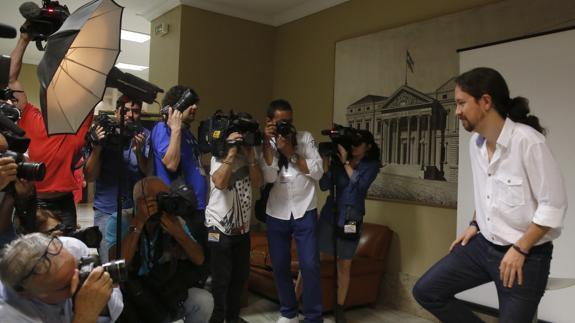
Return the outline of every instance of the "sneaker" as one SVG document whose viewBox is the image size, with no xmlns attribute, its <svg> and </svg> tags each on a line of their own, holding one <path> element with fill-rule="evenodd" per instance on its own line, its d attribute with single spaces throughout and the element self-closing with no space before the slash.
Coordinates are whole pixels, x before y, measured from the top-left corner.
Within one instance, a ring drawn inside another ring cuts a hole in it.
<svg viewBox="0 0 575 323">
<path fill-rule="evenodd" d="M 281 317 L 279 318 L 276 323 L 299 323 L 299 322 L 296 315 L 296 317 L 289 319 L 291 318 Z"/>
</svg>

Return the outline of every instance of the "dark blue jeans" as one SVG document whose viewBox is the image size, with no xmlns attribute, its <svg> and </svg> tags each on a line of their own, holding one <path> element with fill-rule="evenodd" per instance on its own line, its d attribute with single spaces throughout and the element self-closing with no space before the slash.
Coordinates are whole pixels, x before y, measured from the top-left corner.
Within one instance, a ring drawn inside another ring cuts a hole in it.
<svg viewBox="0 0 575 323">
<path fill-rule="evenodd" d="M 278 293 L 280 304 L 280 311 L 282 316 L 288 318 L 296 318 L 298 309 L 291 270 L 291 243 L 292 235 L 296 242 L 299 264 L 303 280 L 303 312 L 306 322 L 322 322 L 322 303 L 320 277 L 320 267 L 317 234 L 317 209 L 306 212 L 303 218 L 286 220 L 279 220 L 268 215 L 266 220 L 268 241 L 274 279 Z"/>
<path fill-rule="evenodd" d="M 413 295 L 420 305 L 429 311 L 443 322 L 482 322 L 472 311 L 461 302 L 455 299 L 454 295 L 458 293 L 489 282 L 494 281 L 498 293 L 499 303 L 499 322 L 508 323 L 514 323 L 531 322 L 536 312 L 539 302 L 545 291 L 549 273 L 553 245 L 548 243 L 532 248 L 524 263 L 523 270 L 523 283 L 520 287 L 515 281 L 513 288 L 504 287 L 499 275 L 499 265 L 508 248 L 493 245 L 484 238 L 482 234 L 478 234 L 465 246 L 457 245 L 451 252 L 432 267 L 419 279 L 413 290 Z"/>
</svg>

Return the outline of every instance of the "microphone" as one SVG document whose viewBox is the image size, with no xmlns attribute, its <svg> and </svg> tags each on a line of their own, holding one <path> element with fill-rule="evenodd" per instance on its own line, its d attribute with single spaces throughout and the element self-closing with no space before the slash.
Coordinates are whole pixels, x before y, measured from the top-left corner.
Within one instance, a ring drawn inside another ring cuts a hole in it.
<svg viewBox="0 0 575 323">
<path fill-rule="evenodd" d="M 10 26 L 0 23 L 0 38 L 15 38 L 17 34 L 16 29 Z"/>
<path fill-rule="evenodd" d="M 36 3 L 32 2 L 26 2 L 21 5 L 20 4 L 19 10 L 22 16 L 27 20 L 33 19 L 39 17 L 41 13 L 41 9 Z"/>
</svg>

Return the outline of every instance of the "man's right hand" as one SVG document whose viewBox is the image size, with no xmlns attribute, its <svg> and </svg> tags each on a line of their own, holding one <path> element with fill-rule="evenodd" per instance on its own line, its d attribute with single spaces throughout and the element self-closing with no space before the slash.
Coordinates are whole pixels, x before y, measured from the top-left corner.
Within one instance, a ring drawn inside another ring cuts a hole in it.
<svg viewBox="0 0 575 323">
<path fill-rule="evenodd" d="M 102 311 L 107 304 L 112 294 L 113 282 L 108 273 L 101 267 L 97 267 L 89 274 L 83 285 L 79 287 L 74 300 L 74 322 L 95 322 Z M 71 287 L 72 293 L 78 288 L 79 282 L 79 276 L 77 272 L 72 278 Z"/>
<path fill-rule="evenodd" d="M 174 109 L 170 107 L 168 115 L 167 124 L 172 131 L 181 129 L 182 121 L 182 112 L 178 110 L 174 110 Z"/>
<path fill-rule="evenodd" d="M 13 158 L 9 157 L 2 157 L 0 160 L 0 190 L 5 188 L 9 183 L 16 180 L 17 171 L 17 167 L 18 167 Z"/>
<path fill-rule="evenodd" d="M 158 211 L 158 207 L 157 200 L 156 196 L 150 196 L 146 198 L 145 203 L 143 207 L 138 207 L 133 221 L 135 225 L 142 227 L 148 221 L 149 217 L 157 213 Z"/>
<path fill-rule="evenodd" d="M 95 125 L 95 130 L 94 134 L 96 135 L 97 143 L 98 145 L 101 144 L 104 139 L 106 135 L 104 128 L 99 125 Z"/>
<path fill-rule="evenodd" d="M 276 122 L 272 121 L 271 119 L 267 118 L 266 120 L 266 124 L 264 129 L 264 133 L 265 139 L 269 141 L 272 138 L 276 136 L 277 132 Z"/>
<path fill-rule="evenodd" d="M 449 249 L 449 252 L 451 252 L 455 246 L 455 245 L 460 244 L 465 247 L 469 241 L 477 234 L 478 230 L 477 226 L 470 225 L 465 232 L 454 241 L 451 245 Z"/>
</svg>

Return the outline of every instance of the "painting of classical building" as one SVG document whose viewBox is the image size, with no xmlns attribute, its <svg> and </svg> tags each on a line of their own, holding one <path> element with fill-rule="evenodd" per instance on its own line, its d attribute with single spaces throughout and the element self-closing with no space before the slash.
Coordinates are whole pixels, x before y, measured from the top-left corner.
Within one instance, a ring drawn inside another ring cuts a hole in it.
<svg viewBox="0 0 575 323">
<path fill-rule="evenodd" d="M 370 189 L 369 197 L 401 200 L 450 207 L 455 207 L 457 198 L 458 146 L 458 121 L 455 115 L 454 89 L 455 85 L 452 77 L 431 93 L 424 93 L 410 86 L 406 83 L 388 96 L 373 95 L 369 94 L 347 106 L 345 116 L 348 126 L 371 131 L 381 150 L 382 168 L 378 177 Z"/>
</svg>

